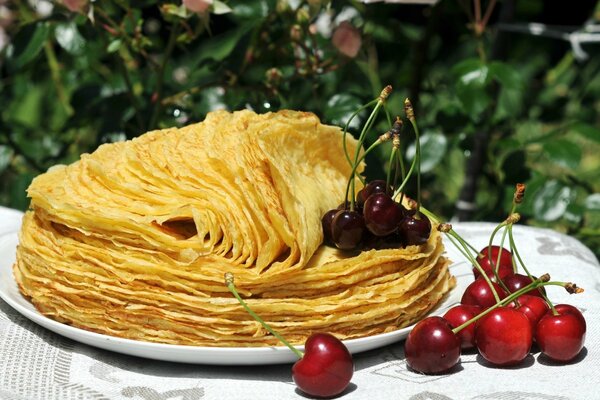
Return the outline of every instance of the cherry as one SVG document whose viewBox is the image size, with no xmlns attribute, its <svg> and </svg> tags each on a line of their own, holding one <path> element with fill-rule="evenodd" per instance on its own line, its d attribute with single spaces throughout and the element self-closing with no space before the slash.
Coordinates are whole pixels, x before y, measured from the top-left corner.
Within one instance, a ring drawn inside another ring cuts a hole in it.
<svg viewBox="0 0 600 400">
<path fill-rule="evenodd" d="M 397 203 L 388 195 L 385 193 L 380 192 L 371 194 L 364 204 L 363 213 L 367 229 L 375 235 L 378 236 L 386 236 L 396 231 L 399 223 L 403 216 L 402 207 Z"/>
<path fill-rule="evenodd" d="M 324 242 L 327 244 L 333 244 L 332 233 L 332 223 L 335 216 L 339 210 L 337 209 L 331 209 L 324 214 L 321 220 L 322 227 L 324 238 Z"/>
<path fill-rule="evenodd" d="M 319 397 L 333 397 L 344 391 L 352 378 L 354 370 L 354 365 L 351 354 L 343 343 L 333 335 L 326 333 L 314 333 L 307 340 L 305 344 L 305 352 L 302 358 L 295 363 L 292 368 L 292 376 L 295 383 L 302 391 L 309 395 Z"/>
<path fill-rule="evenodd" d="M 555 315 L 551 309 L 539 320 L 536 332 L 536 340 L 542 352 L 552 359 L 561 362 L 568 362 L 575 358 L 580 352 L 585 342 L 586 330 L 586 323 L 585 319 L 579 310 L 571 305 L 564 304 L 560 304 L 555 306 L 556 311 L 559 315 Z"/>
<path fill-rule="evenodd" d="M 449 309 L 442 318 L 447 320 L 452 327 L 452 328 L 456 328 L 476 316 L 482 311 L 481 306 L 460 304 Z M 461 341 L 461 349 L 468 349 L 475 347 L 474 337 L 475 331 L 475 323 L 471 323 L 457 333 Z"/>
<path fill-rule="evenodd" d="M 337 247 L 343 250 L 351 250 L 357 248 L 361 243 L 365 230 L 365 225 L 363 216 L 356 211 L 346 210 L 339 210 L 335 215 L 332 221 L 332 227 L 331 232 L 333 241 Z"/>
<path fill-rule="evenodd" d="M 363 189 L 361 189 L 357 195 L 357 201 L 363 204 L 367 201 L 370 196 L 377 193 L 386 193 L 388 194 L 392 192 L 392 188 L 387 184 L 385 180 L 373 180 L 366 185 Z"/>
<path fill-rule="evenodd" d="M 495 309 L 477 321 L 475 331 L 475 340 L 479 353 L 489 362 L 495 365 L 504 366 L 513 365 L 522 361 L 529 353 L 532 343 L 532 329 L 528 318 L 521 312 L 511 308 L 505 307 L 500 307 Z"/>
<path fill-rule="evenodd" d="M 317 333 L 311 334 L 305 343 L 305 352 L 303 353 L 292 345 L 282 336 L 272 328 L 257 314 L 252 310 L 239 294 L 235 286 L 233 273 L 225 272 L 225 283 L 228 289 L 234 296 L 245 310 L 266 330 L 289 348 L 300 359 L 292 366 L 292 377 L 299 389 L 312 396 L 321 397 L 333 397 L 344 391 L 352 378 L 354 370 L 354 364 L 350 353 L 345 345 L 333 335 L 326 333 Z"/>
<path fill-rule="evenodd" d="M 536 295 L 523 294 L 517 298 L 518 305 L 515 309 L 525 314 L 525 316 L 529 319 L 532 330 L 532 332 L 536 332 L 536 328 L 539 320 L 545 315 L 550 308 L 546 301 L 542 298 Z"/>
<path fill-rule="evenodd" d="M 404 349 L 407 363 L 409 367 L 416 371 L 426 374 L 436 374 L 444 372 L 450 369 L 459 362 L 461 350 L 461 341 L 457 335 L 452 331 L 452 326 L 444 318 L 437 316 L 425 318 L 416 324 L 409 334 L 406 340 Z"/>
<path fill-rule="evenodd" d="M 528 285 L 534 281 L 535 277 L 533 279 L 526 275 L 520 274 L 512 274 L 501 279 L 510 292 L 513 293 L 522 288 Z M 542 297 L 542 293 L 546 294 L 545 293 L 545 289 L 542 287 L 530 290 L 525 294 Z"/>
<path fill-rule="evenodd" d="M 498 254 L 500 253 L 500 259 L 498 267 L 498 274 L 500 279 L 503 279 L 508 276 L 514 274 L 512 258 L 512 254 L 505 248 L 498 246 L 491 246 L 491 254 L 487 245 L 480 252 L 476 260 L 489 277 L 495 277 L 494 271 L 496 262 L 498 258 Z M 473 272 L 476 278 L 480 276 L 480 271 L 474 267 Z"/>
<path fill-rule="evenodd" d="M 426 243 L 430 235 L 431 229 L 431 223 L 425 215 L 420 214 L 406 215 L 399 221 L 398 228 L 400 234 L 404 239 L 405 243 L 408 245 L 418 245 Z"/>
<path fill-rule="evenodd" d="M 461 299 L 461 304 L 472 305 L 476 305 L 485 309 L 490 307 L 496 304 L 496 300 L 490 287 L 486 280 L 481 276 L 470 284 L 466 288 Z M 492 285 L 501 300 L 508 296 L 505 290 L 496 283 L 492 281 Z"/>
</svg>

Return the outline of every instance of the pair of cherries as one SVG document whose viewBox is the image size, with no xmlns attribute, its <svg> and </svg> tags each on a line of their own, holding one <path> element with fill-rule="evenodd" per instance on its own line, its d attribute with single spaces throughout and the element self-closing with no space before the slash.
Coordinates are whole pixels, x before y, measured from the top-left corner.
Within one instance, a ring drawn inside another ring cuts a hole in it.
<svg viewBox="0 0 600 400">
<path fill-rule="evenodd" d="M 493 365 L 506 366 L 518 364 L 526 358 L 535 340 L 543 354 L 557 362 L 567 363 L 577 357 L 584 345 L 586 333 L 586 321 L 580 311 L 571 305 L 561 304 L 551 307 L 544 298 L 543 283 L 529 277 L 508 279 L 514 276 L 511 253 L 504 249 L 494 246 L 492 250 L 496 257 L 489 257 L 485 248 L 476 261 L 490 268 L 484 271 L 492 273 L 500 252 L 499 271 L 504 268 L 506 272 L 503 282 L 518 282 L 508 293 L 496 282 L 491 281 L 501 301 L 497 302 L 487 281 L 480 276 L 467 287 L 460 304 L 448 310 L 444 316 L 428 317 L 418 323 L 410 333 L 405 343 L 405 352 L 407 363 L 412 369 L 422 373 L 431 374 L 443 373 L 453 368 L 459 361 L 462 350 L 476 348 L 483 358 Z M 510 273 L 508 273 L 508 262 L 510 262 Z M 550 278 L 546 276 L 544 281 Z"/>
<path fill-rule="evenodd" d="M 331 244 L 343 250 L 355 250 L 362 247 L 373 248 L 395 247 L 424 244 L 430 236 L 431 224 L 428 218 L 414 210 L 408 210 L 402 205 L 394 200 L 390 194 L 393 193 L 392 189 L 384 180 L 375 180 L 370 182 L 356 194 L 356 204 L 342 203 L 338 208 L 327 211 L 323 216 L 321 221 L 325 242 Z"/>
</svg>

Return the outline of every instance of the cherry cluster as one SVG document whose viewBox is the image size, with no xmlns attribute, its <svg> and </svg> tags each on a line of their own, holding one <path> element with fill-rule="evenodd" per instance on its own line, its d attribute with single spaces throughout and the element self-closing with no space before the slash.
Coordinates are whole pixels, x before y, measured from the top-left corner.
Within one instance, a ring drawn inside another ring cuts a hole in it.
<svg viewBox="0 0 600 400">
<path fill-rule="evenodd" d="M 360 155 L 360 150 L 364 144 L 367 133 L 371 127 L 380 107 L 385 108 L 385 101 L 391 92 L 391 87 L 387 86 L 381 93 L 372 112 L 359 136 L 357 147 L 353 158 L 346 152 L 346 157 L 352 168 L 348 183 L 344 200 L 337 208 L 327 211 L 321 219 L 324 241 L 327 245 L 333 245 L 342 250 L 358 250 L 362 249 L 400 247 L 423 244 L 428 240 L 431 230 L 431 221 L 420 211 L 420 151 L 419 132 L 411 102 L 407 98 L 404 103 L 406 118 L 411 123 L 415 138 L 416 152 L 409 170 L 405 170 L 400 143 L 400 139 L 404 126 L 403 118 L 397 117 L 393 123 L 389 117 L 390 129 L 382 135 Z M 390 153 L 390 166 L 386 180 L 374 180 L 365 184 L 355 195 L 355 179 L 360 178 L 356 174 L 356 170 L 367 154 L 380 144 L 392 141 L 392 149 Z M 413 172 L 417 176 L 417 201 L 408 199 L 403 191 Z M 344 145 L 347 127 L 344 130 Z M 411 205 L 407 209 L 402 203 Z"/>
<path fill-rule="evenodd" d="M 425 374 L 437 374 L 449 371 L 460 361 L 461 351 L 476 349 L 483 358 L 495 366 L 509 366 L 518 364 L 528 356 L 534 343 L 538 346 L 541 352 L 556 362 L 567 363 L 577 357 L 584 345 L 586 333 L 586 320 L 576 307 L 566 304 L 553 305 L 546 295 L 544 286 L 551 285 L 562 286 L 572 294 L 584 291 L 571 283 L 549 281 L 550 277 L 546 274 L 538 278 L 516 272 L 515 254 L 503 247 L 490 245 L 481 250 L 476 257 L 473 271 L 475 279 L 464 291 L 460 304 L 448 310 L 443 317 L 428 317 L 416 324 L 405 341 L 405 354 L 407 363 L 412 369 Z"/>
<path fill-rule="evenodd" d="M 424 244 L 428 239 L 431 231 L 431 222 L 426 216 L 414 209 L 408 209 L 392 198 L 393 189 L 383 180 L 373 180 L 366 185 L 356 194 L 356 202 L 353 210 L 348 202 L 343 202 L 338 208 L 327 211 L 321 220 L 325 243 L 335 246 L 343 250 L 353 250 L 361 248 L 376 248 L 393 247 Z"/>
</svg>

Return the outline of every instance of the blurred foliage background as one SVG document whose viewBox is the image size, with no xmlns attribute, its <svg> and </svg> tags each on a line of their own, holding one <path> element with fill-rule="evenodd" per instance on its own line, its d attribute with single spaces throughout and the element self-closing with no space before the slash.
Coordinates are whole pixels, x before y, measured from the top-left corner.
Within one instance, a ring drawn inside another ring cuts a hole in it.
<svg viewBox="0 0 600 400">
<path fill-rule="evenodd" d="M 313 111 L 326 123 L 342 125 L 357 107 L 376 97 L 387 83 L 395 88 L 388 102 L 391 113 L 401 113 L 403 99 L 411 97 L 423 136 L 424 201 L 430 209 L 448 219 L 500 221 L 506 217 L 516 182 L 527 183 L 526 201 L 520 210 L 525 224 L 549 227 L 575 236 L 600 255 L 600 46 L 597 41 L 600 12 L 595 0 L 572 3 L 539 0 L 523 1 L 442 1 L 425 5 L 322 1 L 231 0 L 227 1 L 84 0 L 0 2 L 0 204 L 24 210 L 28 205 L 25 190 L 34 176 L 59 163 L 70 163 L 104 143 L 132 138 L 149 130 L 201 121 L 209 110 L 250 108 L 260 112 L 287 108 Z M 368 160 L 368 177 L 382 176 L 389 149 L 383 147 Z M 369 138 L 370 142 L 387 129 L 383 119 Z M 411 137 L 403 138 L 407 157 L 411 157 Z M 351 127 L 354 131 L 367 115 L 360 115 Z"/>
</svg>

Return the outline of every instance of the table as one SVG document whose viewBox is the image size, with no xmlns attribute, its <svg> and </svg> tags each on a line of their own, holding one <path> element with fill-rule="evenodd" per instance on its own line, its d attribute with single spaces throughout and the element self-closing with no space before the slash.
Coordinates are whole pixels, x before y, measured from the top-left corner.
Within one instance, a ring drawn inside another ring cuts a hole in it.
<svg viewBox="0 0 600 400">
<path fill-rule="evenodd" d="M 355 356 L 356 371 L 350 386 L 341 399 L 356 399 L 464 400 L 469 399 L 536 400 L 600 399 L 600 390 L 596 387 L 600 379 L 600 265 L 592 252 L 575 239 L 550 230 L 518 226 L 515 230 L 516 239 L 525 262 L 534 274 L 550 273 L 554 280 L 573 281 L 587 290 L 582 294 L 570 295 L 558 287 L 548 287 L 548 294 L 555 303 L 567 302 L 581 308 L 588 323 L 586 345 L 578 358 L 568 365 L 557 365 L 534 349 L 522 364 L 511 368 L 493 368 L 474 352 L 463 354 L 459 365 L 451 374 L 436 376 L 421 375 L 407 370 L 403 354 L 403 342 Z M 0 300 L 0 399 L 14 400 L 35 399 L 127 399 L 159 400 L 174 399 L 186 400 L 209 399 L 305 399 L 292 382 L 290 365 L 251 367 L 231 367 L 182 364 L 156 361 L 123 355 L 87 346 L 59 336 L 31 322 Z M 485 246 L 494 225 L 487 223 L 460 223 L 454 229 L 477 247 Z M 0 207 L 0 236 L 18 230 L 21 214 L 17 211 Z M 451 259 L 461 259 L 455 249 L 447 248 Z"/>
</svg>

